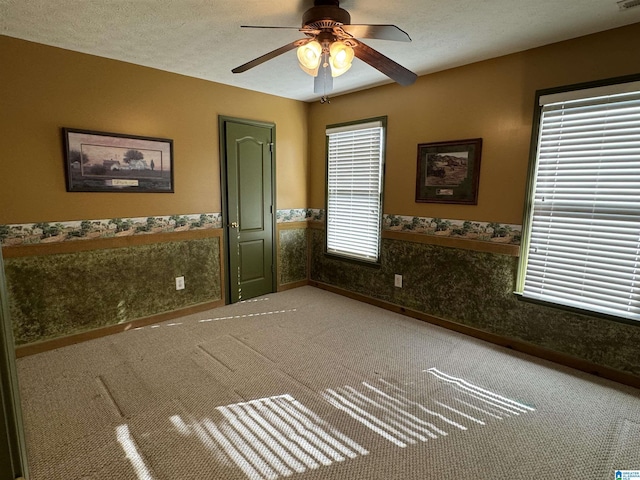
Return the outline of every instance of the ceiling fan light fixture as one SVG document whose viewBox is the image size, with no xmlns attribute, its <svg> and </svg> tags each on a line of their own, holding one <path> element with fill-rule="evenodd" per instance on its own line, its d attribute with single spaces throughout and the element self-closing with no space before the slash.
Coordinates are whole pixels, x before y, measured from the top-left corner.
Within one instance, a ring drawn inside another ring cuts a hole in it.
<svg viewBox="0 0 640 480">
<path fill-rule="evenodd" d="M 318 70 L 322 57 L 322 47 L 318 41 L 313 40 L 302 45 L 297 50 L 297 55 L 301 69 L 311 76 L 317 76 Z"/>
<path fill-rule="evenodd" d="M 340 6 L 340 0 L 313 0 L 313 6 L 304 13 L 301 28 L 285 27 L 243 26 L 245 28 L 277 28 L 296 29 L 306 37 L 287 44 L 252 60 L 231 70 L 233 74 L 244 72 L 290 51 L 296 49 L 300 68 L 309 75 L 314 77 L 314 92 L 326 95 L 333 87 L 333 78 L 342 75 L 350 69 L 355 56 L 399 84 L 405 86 L 413 84 L 417 78 L 416 74 L 359 40 L 360 38 L 411 42 L 411 39 L 407 33 L 394 25 L 384 24 L 351 24 L 350 14 Z M 640 0 L 614 0 L 634 3 Z"/>
<path fill-rule="evenodd" d="M 342 41 L 334 41 L 330 47 L 330 54 L 329 63 L 331 67 L 332 76 L 336 77 L 341 75 L 350 69 L 354 55 L 353 48 L 349 45 Z"/>
</svg>

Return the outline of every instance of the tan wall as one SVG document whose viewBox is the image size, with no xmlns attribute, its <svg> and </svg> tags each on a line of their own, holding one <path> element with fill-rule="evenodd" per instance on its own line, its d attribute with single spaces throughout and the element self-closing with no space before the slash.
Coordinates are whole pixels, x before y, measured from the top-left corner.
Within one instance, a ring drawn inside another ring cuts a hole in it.
<svg viewBox="0 0 640 480">
<path fill-rule="evenodd" d="M 277 142 L 277 208 L 303 208 L 307 206 L 307 104 L 143 67 L 0 36 L 0 131 L 3 139 L 0 148 L 0 224 L 221 212 L 218 129 L 218 114 L 276 123 Z M 131 193 L 67 193 L 65 186 L 61 127 L 67 127 L 173 139 L 175 194 Z"/>
<path fill-rule="evenodd" d="M 383 115 L 388 115 L 388 132 L 385 213 L 512 223 L 521 223 L 535 90 L 640 72 L 640 61 L 634 46 L 640 34 L 640 23 L 631 26 L 420 77 L 413 87 L 390 85 L 333 98 L 330 105 L 306 104 L 147 68 L 0 36 L 0 92 L 2 145 L 0 149 L 0 224 L 103 218 L 217 212 L 221 211 L 217 119 L 218 114 L 277 123 L 277 208 L 324 208 L 324 125 Z M 65 188 L 60 127 L 64 126 L 174 139 L 175 194 L 66 193 Z M 480 137 L 484 138 L 478 206 L 419 204 L 414 201 L 417 143 Z"/>
<path fill-rule="evenodd" d="M 384 115 L 388 116 L 387 146 L 384 207 L 385 213 L 402 215 L 521 224 L 528 163 L 535 90 L 631 74 L 640 73 L 640 57 L 637 51 L 637 41 L 640 36 L 640 23 L 631 26 L 420 77 L 414 86 L 402 87 L 395 84 L 333 98 L 331 104 L 312 103 L 310 114 L 310 204 L 310 208 L 323 208 L 325 191 L 325 125 Z M 458 205 L 420 204 L 414 201 L 417 154 L 417 143 L 483 137 L 483 145 L 478 206 Z"/>
</svg>

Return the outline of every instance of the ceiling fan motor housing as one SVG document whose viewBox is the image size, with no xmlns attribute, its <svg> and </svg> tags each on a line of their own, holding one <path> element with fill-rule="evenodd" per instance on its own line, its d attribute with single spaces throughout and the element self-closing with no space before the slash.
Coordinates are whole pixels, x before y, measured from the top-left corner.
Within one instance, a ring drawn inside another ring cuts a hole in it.
<svg viewBox="0 0 640 480">
<path fill-rule="evenodd" d="M 313 6 L 304 13 L 302 21 L 302 27 L 323 28 L 331 28 L 339 24 L 346 25 L 350 25 L 351 18 L 349 13 L 345 10 L 339 7 L 339 1 L 335 0 L 316 0 Z"/>
</svg>

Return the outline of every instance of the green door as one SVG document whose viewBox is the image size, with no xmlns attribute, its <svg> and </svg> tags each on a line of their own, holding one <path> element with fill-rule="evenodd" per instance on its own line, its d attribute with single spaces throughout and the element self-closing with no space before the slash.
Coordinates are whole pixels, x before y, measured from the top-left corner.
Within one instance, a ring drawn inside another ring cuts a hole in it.
<svg viewBox="0 0 640 480">
<path fill-rule="evenodd" d="M 228 283 L 229 301 L 233 303 L 269 293 L 274 292 L 274 246 L 273 235 L 274 229 L 273 200 L 273 125 L 259 124 L 228 119 L 221 119 L 221 131 L 224 135 L 223 162 L 223 173 L 226 178 L 226 229 L 228 264 Z"/>
</svg>

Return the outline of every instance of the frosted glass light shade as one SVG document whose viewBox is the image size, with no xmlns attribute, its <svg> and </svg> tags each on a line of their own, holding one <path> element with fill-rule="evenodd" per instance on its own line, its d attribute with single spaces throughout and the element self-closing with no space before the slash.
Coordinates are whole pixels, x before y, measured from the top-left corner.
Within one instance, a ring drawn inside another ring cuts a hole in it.
<svg viewBox="0 0 640 480">
<path fill-rule="evenodd" d="M 336 41 L 331 44 L 330 49 L 330 57 L 329 61 L 331 68 L 333 77 L 339 76 L 346 72 L 351 66 L 354 56 L 354 52 L 352 47 L 341 41 Z"/>
<path fill-rule="evenodd" d="M 317 75 L 322 56 L 322 47 L 319 42 L 314 40 L 298 47 L 297 51 L 297 55 L 301 69 L 311 76 L 315 76 Z"/>
</svg>

